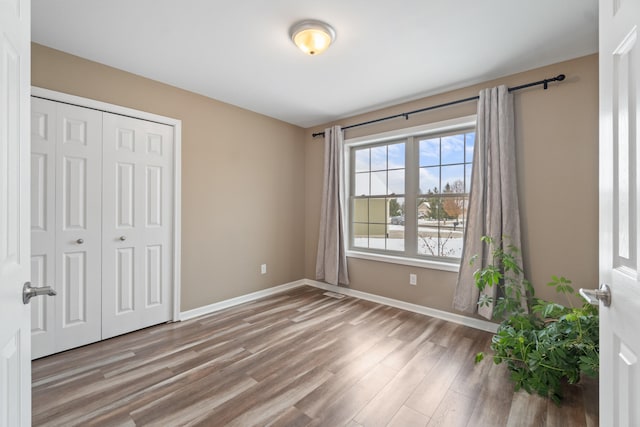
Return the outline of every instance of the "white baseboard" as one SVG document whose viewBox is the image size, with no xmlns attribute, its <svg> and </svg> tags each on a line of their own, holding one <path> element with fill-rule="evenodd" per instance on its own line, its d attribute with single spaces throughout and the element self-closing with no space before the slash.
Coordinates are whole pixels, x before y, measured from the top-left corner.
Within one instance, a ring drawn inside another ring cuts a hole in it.
<svg viewBox="0 0 640 427">
<path fill-rule="evenodd" d="M 306 284 L 305 280 L 300 280 L 288 283 L 237 297 L 189 310 L 180 313 L 180 321 L 188 320 L 197 317 L 209 314 L 244 303 L 252 301 L 301 286 Z"/>
<path fill-rule="evenodd" d="M 334 285 L 309 279 L 305 279 L 304 284 L 318 288 L 354 297 L 373 302 L 417 313 L 429 316 L 451 322 L 493 333 L 497 331 L 498 324 L 491 322 L 444 311 L 398 300 Z"/>
<path fill-rule="evenodd" d="M 485 331 L 495 333 L 498 325 L 491 322 L 423 306 L 394 299 L 321 282 L 309 279 L 303 279 L 255 292 L 179 313 L 182 321 L 209 314 L 244 303 L 252 301 L 298 287 L 306 285 L 346 295 L 381 304 L 421 314 Z"/>
</svg>

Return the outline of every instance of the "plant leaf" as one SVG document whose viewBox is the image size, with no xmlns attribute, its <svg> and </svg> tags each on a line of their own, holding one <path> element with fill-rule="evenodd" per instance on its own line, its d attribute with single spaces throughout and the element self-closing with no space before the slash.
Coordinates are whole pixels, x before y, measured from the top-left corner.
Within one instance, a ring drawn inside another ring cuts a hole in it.
<svg viewBox="0 0 640 427">
<path fill-rule="evenodd" d="M 476 286 L 483 290 L 488 286 L 498 286 L 498 297 L 493 298 L 483 293 L 478 302 L 480 306 L 494 304 L 494 316 L 502 321 L 491 341 L 491 347 L 494 364 L 506 363 L 515 390 L 523 389 L 530 393 L 536 393 L 558 404 L 562 398 L 562 385 L 565 381 L 571 384 L 578 382 L 581 374 L 596 376 L 599 369 L 599 321 L 597 308 L 587 304 L 575 309 L 567 295 L 575 293 L 570 280 L 563 276 L 553 275 L 548 285 L 555 287 L 556 291 L 567 296 L 568 306 L 534 297 L 534 286 L 522 277 L 524 273 L 520 265 L 519 249 L 511 245 L 504 245 L 505 237 L 501 241 L 504 246 L 492 249 L 493 263 L 474 272 Z M 484 352 L 475 355 L 475 364 L 484 359 Z M 483 242 L 493 245 L 493 240 L 485 235 Z M 529 304 L 533 307 L 530 314 L 526 309 Z M 527 299 L 527 305 L 523 304 L 522 299 Z"/>
</svg>

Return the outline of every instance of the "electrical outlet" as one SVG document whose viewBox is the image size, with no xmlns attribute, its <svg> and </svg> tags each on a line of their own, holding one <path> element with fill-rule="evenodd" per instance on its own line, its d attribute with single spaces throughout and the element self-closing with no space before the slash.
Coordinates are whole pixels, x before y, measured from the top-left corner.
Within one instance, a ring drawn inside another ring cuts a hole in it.
<svg viewBox="0 0 640 427">
<path fill-rule="evenodd" d="M 267 273 L 267 264 L 262 264 L 261 267 L 261 274 L 263 274 L 263 275 Z"/>
<path fill-rule="evenodd" d="M 409 280 L 409 284 L 415 286 L 417 283 L 417 275 L 415 274 L 410 274 Z"/>
</svg>

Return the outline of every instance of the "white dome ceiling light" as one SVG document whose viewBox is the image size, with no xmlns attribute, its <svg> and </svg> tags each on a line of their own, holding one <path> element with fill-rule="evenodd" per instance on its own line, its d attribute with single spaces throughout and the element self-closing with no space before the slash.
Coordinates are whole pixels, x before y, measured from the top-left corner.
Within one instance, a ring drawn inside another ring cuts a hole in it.
<svg viewBox="0 0 640 427">
<path fill-rule="evenodd" d="M 315 20 L 304 20 L 293 25 L 290 30 L 290 36 L 292 40 L 300 50 L 307 54 L 312 56 L 317 55 L 325 51 L 332 43 L 336 37 L 336 32 L 331 26 L 323 22 Z"/>
</svg>

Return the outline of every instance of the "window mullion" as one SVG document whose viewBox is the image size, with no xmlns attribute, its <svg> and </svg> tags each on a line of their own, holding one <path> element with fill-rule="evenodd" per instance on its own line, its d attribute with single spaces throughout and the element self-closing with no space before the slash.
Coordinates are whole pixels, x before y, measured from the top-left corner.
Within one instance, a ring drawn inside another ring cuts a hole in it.
<svg viewBox="0 0 640 427">
<path fill-rule="evenodd" d="M 345 166 L 344 176 L 345 186 L 348 192 L 346 195 L 343 195 L 343 207 L 347 213 L 348 216 L 345 227 L 346 236 L 348 236 L 348 240 L 347 247 L 351 249 L 354 245 L 354 229 L 353 225 L 354 217 L 355 181 L 355 173 L 356 169 L 354 152 L 353 148 L 345 145 L 343 152 L 348 160 L 348 162 L 344 162 Z"/>
<path fill-rule="evenodd" d="M 413 136 L 409 136 L 407 140 L 405 152 L 405 242 L 405 254 L 408 256 L 416 256 L 417 252 L 417 200 L 419 176 L 418 165 L 419 161 L 418 145 Z"/>
</svg>

